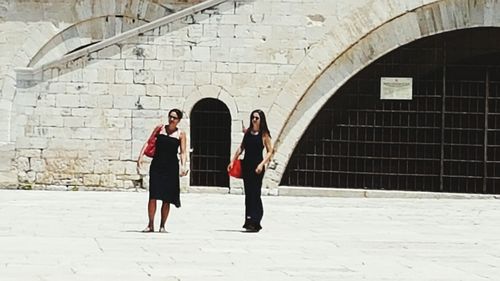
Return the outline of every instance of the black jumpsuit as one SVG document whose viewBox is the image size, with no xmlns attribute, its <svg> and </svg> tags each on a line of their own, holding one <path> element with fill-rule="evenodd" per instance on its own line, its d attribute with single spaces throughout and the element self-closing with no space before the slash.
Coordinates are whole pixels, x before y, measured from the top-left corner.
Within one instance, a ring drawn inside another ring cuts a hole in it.
<svg viewBox="0 0 500 281">
<path fill-rule="evenodd" d="M 258 165 L 263 159 L 263 150 L 264 146 L 261 133 L 255 135 L 248 131 L 244 136 L 242 144 L 245 151 L 245 155 L 242 164 L 243 177 L 245 194 L 245 223 L 243 227 L 249 229 L 259 230 L 262 228 L 260 224 L 263 214 L 263 206 L 261 198 L 261 193 L 262 181 L 264 173 L 264 169 L 259 175 L 255 171 Z"/>
<path fill-rule="evenodd" d="M 149 198 L 161 200 L 175 205 L 177 208 L 181 206 L 180 202 L 179 171 L 178 149 L 180 144 L 180 140 L 173 136 L 168 136 L 163 134 L 159 134 L 156 141 L 156 145 L 155 154 L 150 166 L 150 175 Z M 177 130 L 172 135 L 180 133 Z"/>
</svg>

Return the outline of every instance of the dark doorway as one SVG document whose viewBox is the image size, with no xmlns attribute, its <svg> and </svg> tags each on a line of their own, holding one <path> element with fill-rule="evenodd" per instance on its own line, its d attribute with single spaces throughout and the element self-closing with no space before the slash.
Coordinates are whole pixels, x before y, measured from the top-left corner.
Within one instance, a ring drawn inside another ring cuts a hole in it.
<svg viewBox="0 0 500 281">
<path fill-rule="evenodd" d="M 224 103 L 216 99 L 210 98 L 199 101 L 194 107 L 191 114 L 191 145 L 193 150 L 191 154 L 191 177 L 190 184 L 193 186 L 208 186 L 229 187 L 229 178 L 226 169 L 230 159 L 231 121 L 230 112 Z"/>
<path fill-rule="evenodd" d="M 497 41 L 500 35 L 500 29 L 490 28 L 477 28 L 451 32 L 422 39 L 401 47 L 376 61 L 351 79 L 331 98 L 314 119 L 298 144 L 290 160 L 281 182 L 282 185 L 345 188 L 478 193 L 500 193 L 500 45 Z M 413 77 L 413 96 L 411 100 L 380 100 L 380 77 Z"/>
</svg>

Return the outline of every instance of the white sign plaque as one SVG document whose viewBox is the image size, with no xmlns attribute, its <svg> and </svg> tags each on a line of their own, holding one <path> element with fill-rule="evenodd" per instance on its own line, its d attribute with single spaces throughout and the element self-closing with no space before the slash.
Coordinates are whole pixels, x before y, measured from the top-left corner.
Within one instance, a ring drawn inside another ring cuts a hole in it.
<svg viewBox="0 0 500 281">
<path fill-rule="evenodd" d="M 385 100 L 412 100 L 412 78 L 402 77 L 382 77 L 381 80 L 380 99 Z"/>
</svg>

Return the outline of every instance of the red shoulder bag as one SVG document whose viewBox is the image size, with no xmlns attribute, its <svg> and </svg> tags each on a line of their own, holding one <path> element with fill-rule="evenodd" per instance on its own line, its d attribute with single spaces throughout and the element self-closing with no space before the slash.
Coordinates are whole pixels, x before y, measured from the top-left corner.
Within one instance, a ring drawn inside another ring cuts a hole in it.
<svg viewBox="0 0 500 281">
<path fill-rule="evenodd" d="M 242 178 L 242 172 L 241 161 L 240 159 L 236 159 L 233 163 L 231 170 L 229 171 L 229 175 L 235 178 Z"/>
<path fill-rule="evenodd" d="M 147 142 L 146 149 L 145 147 L 144 154 L 147 156 L 151 158 L 153 158 L 155 154 L 156 144 L 156 140 L 159 133 L 162 127 L 163 126 L 157 126 L 149 138 Z"/>
</svg>

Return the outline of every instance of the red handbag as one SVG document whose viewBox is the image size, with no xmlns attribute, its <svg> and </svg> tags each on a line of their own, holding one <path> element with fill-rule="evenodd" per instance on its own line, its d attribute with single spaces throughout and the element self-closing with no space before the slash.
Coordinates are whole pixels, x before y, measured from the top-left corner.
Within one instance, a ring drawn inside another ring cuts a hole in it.
<svg viewBox="0 0 500 281">
<path fill-rule="evenodd" d="M 145 147 L 144 154 L 147 156 L 151 158 L 153 158 L 155 154 L 156 144 L 156 140 L 159 133 L 162 127 L 163 126 L 157 126 L 149 138 L 147 142 L 146 149 Z"/>
<path fill-rule="evenodd" d="M 241 161 L 240 159 L 236 159 L 233 163 L 231 170 L 229 171 L 229 175 L 235 178 L 242 178 L 242 172 Z"/>
</svg>

